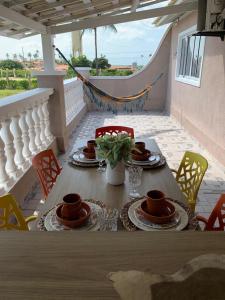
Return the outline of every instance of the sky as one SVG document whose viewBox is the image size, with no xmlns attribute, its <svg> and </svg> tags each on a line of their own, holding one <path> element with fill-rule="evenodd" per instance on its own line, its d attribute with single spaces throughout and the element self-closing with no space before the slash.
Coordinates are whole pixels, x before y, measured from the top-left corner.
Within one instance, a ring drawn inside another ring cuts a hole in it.
<svg viewBox="0 0 225 300">
<path fill-rule="evenodd" d="M 116 24 L 117 33 L 106 30 L 102 28 L 98 28 L 98 51 L 99 55 L 104 55 L 108 58 L 110 65 L 130 65 L 135 62 L 139 65 L 145 65 L 149 60 L 149 56 L 153 54 L 157 47 L 167 27 L 168 26 L 156 27 L 152 24 L 153 19 L 147 19 L 138 21 L 120 24 Z M 38 49 L 42 57 L 42 53 L 41 38 L 39 34 L 35 36 L 19 40 L 5 37 L 0 37 L 0 59 L 6 59 L 6 54 L 8 53 L 12 59 L 14 53 L 18 54 L 24 53 L 26 57 L 30 51 L 33 55 Z M 64 53 L 66 57 L 70 57 L 72 52 L 71 41 L 71 34 L 69 33 L 56 35 L 55 40 L 55 45 Z M 93 60 L 94 56 L 94 33 L 88 31 L 84 34 L 83 41 L 83 52 L 89 59 Z"/>
</svg>

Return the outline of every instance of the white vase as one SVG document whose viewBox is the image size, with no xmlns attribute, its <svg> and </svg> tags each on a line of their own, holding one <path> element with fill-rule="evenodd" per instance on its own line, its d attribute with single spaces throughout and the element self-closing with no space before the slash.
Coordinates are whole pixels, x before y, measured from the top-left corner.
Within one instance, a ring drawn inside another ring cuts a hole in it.
<svg viewBox="0 0 225 300">
<path fill-rule="evenodd" d="M 116 166 L 112 169 L 109 163 L 107 163 L 106 174 L 106 179 L 109 184 L 114 185 L 120 185 L 124 183 L 125 179 L 125 166 L 123 162 L 118 162 Z"/>
</svg>

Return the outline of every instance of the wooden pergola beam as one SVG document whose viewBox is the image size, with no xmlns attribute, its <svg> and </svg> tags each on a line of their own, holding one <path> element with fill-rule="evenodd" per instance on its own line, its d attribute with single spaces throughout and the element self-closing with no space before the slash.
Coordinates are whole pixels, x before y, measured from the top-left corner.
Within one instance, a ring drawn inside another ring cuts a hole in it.
<svg viewBox="0 0 225 300">
<path fill-rule="evenodd" d="M 9 20 L 14 23 L 33 30 L 40 33 L 47 33 L 47 29 L 44 25 L 29 18 L 15 11 L 0 4 L 0 17 L 4 19 Z"/>
<path fill-rule="evenodd" d="M 50 30 L 52 34 L 55 34 L 68 32 L 90 28 L 92 28 L 114 24 L 116 24 L 144 19 L 152 18 L 167 15 L 186 12 L 190 11 L 197 10 L 197 2 L 190 2 L 182 4 L 153 9 L 130 13 L 120 15 L 112 16 L 100 16 L 95 18 L 91 18 L 83 20 L 77 22 L 73 22 L 69 24 L 51 27 Z"/>
</svg>

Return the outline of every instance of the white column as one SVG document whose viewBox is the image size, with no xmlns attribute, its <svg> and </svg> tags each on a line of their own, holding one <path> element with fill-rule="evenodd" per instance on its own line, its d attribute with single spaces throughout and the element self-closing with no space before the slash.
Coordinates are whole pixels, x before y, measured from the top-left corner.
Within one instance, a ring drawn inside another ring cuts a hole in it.
<svg viewBox="0 0 225 300">
<path fill-rule="evenodd" d="M 18 177 L 19 170 L 18 169 L 16 165 L 14 160 L 15 154 L 14 143 L 14 139 L 12 134 L 10 130 L 10 127 L 11 119 L 7 119 L 2 122 L 2 138 L 5 145 L 5 152 L 7 160 L 6 165 L 6 171 L 9 175 L 15 179 Z"/>
<path fill-rule="evenodd" d="M 54 36 L 50 34 L 43 34 L 41 35 L 42 39 L 42 47 L 44 63 L 44 71 L 46 72 L 50 72 L 55 71 L 55 56 L 53 47 L 54 41 Z"/>
<path fill-rule="evenodd" d="M 44 149 L 45 148 L 48 146 L 48 140 L 45 134 L 45 117 L 43 111 L 43 107 L 42 109 L 43 102 L 39 103 L 38 109 L 38 113 L 40 121 L 40 127 L 41 131 L 40 134 L 40 138 Z"/>
<path fill-rule="evenodd" d="M 10 181 L 11 181 L 9 176 L 8 175 L 6 171 L 6 165 L 7 159 L 5 153 L 5 145 L 2 139 L 1 134 L 0 135 L 0 187 L 2 187 L 6 188 L 10 186 Z M 1 133 L 1 128 L 2 126 L 0 122 L 0 124 L 0 131 Z M 3 190 L 4 192 L 4 189 Z"/>
<path fill-rule="evenodd" d="M 48 101 L 46 100 L 43 104 L 42 108 L 43 108 L 44 117 L 45 129 L 45 135 L 49 142 L 48 143 L 48 144 L 52 142 L 54 138 L 51 132 L 50 127 L 49 115 L 48 106 Z"/>
<path fill-rule="evenodd" d="M 23 145 L 24 145 L 23 149 L 23 153 L 22 151 L 24 157 L 28 162 L 31 161 L 32 155 L 32 154 L 29 148 L 29 141 L 30 143 L 29 134 L 29 128 L 26 121 L 26 111 L 24 111 L 20 114 L 20 118 L 19 125 L 21 129 L 22 133 Z"/>
<path fill-rule="evenodd" d="M 32 116 L 32 110 L 34 109 L 30 108 L 27 110 L 26 119 L 29 128 L 28 133 L 29 131 L 29 137 L 30 141 L 29 144 L 29 148 L 31 152 L 33 155 L 37 153 L 38 151 L 38 149 L 35 143 L 35 133 L 34 122 Z"/>
<path fill-rule="evenodd" d="M 19 122 L 20 116 L 18 115 L 14 115 L 16 116 L 13 116 L 11 124 L 11 131 L 13 135 L 14 139 L 14 144 L 16 152 L 15 157 L 15 162 L 19 168 L 23 170 L 24 171 L 28 165 L 26 163 L 25 165 L 25 160 L 23 156 L 23 145 L 22 132 L 19 126 Z"/>
<path fill-rule="evenodd" d="M 38 107 L 36 104 L 33 108 L 32 116 L 34 121 L 35 135 L 35 143 L 38 148 L 38 149 L 43 150 L 43 147 L 42 142 L 40 138 L 41 131 L 40 124 L 40 119 L 38 113 Z"/>
</svg>

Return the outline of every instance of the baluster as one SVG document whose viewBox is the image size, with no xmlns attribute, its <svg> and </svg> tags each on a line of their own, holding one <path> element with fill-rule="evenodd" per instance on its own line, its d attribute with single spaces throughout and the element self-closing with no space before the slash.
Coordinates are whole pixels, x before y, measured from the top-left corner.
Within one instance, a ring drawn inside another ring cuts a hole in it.
<svg viewBox="0 0 225 300">
<path fill-rule="evenodd" d="M 46 148 L 48 144 L 48 140 L 45 135 L 45 125 L 44 114 L 42 108 L 43 103 L 40 103 L 38 107 L 38 113 L 40 121 L 40 127 L 41 131 L 40 134 L 40 138 L 44 149 L 45 148 Z"/>
<path fill-rule="evenodd" d="M 3 121 L 2 126 L 2 138 L 5 145 L 5 152 L 7 160 L 6 163 L 6 171 L 9 175 L 15 179 L 20 175 L 20 173 L 16 165 L 14 160 L 15 154 L 14 144 L 13 141 L 14 139 L 12 134 L 10 130 L 10 127 L 11 119 L 7 119 Z"/>
<path fill-rule="evenodd" d="M 38 149 L 35 143 L 35 133 L 34 122 L 32 116 L 32 110 L 34 109 L 30 108 L 27 110 L 26 119 L 29 128 L 28 133 L 29 131 L 29 148 L 32 154 L 36 154 L 38 151 Z"/>
<path fill-rule="evenodd" d="M 23 147 L 23 151 L 22 152 L 23 156 L 27 161 L 28 166 L 30 161 L 32 157 L 32 154 L 29 148 L 29 141 L 30 143 L 29 134 L 29 128 L 26 121 L 26 111 L 24 111 L 20 114 L 19 125 L 22 132 Z"/>
<path fill-rule="evenodd" d="M 36 104 L 33 108 L 32 117 L 33 117 L 35 133 L 35 143 L 37 147 L 41 150 L 43 149 L 42 140 L 41 142 L 40 135 L 41 131 L 40 124 L 40 119 L 38 113 L 38 107 Z"/>
<path fill-rule="evenodd" d="M 23 170 L 24 171 L 28 166 L 28 165 L 23 156 L 23 149 L 24 145 L 22 137 L 22 132 L 20 127 L 19 126 L 20 115 L 16 115 L 14 116 L 13 116 L 11 124 L 11 131 L 13 135 L 14 139 L 14 146 L 16 151 L 15 158 L 15 162 L 19 168 Z"/>
<path fill-rule="evenodd" d="M 49 112 L 48 109 L 48 103 L 49 102 L 45 101 L 42 106 L 44 115 L 45 131 L 45 135 L 48 140 L 48 144 L 52 142 L 54 138 L 50 130 Z"/>
<path fill-rule="evenodd" d="M 10 186 L 13 182 L 13 180 L 11 180 L 6 171 L 6 165 L 7 159 L 5 153 L 5 145 L 1 136 L 1 133 L 0 135 L 0 186 L 6 188 Z M 0 133 L 1 131 L 1 127 L 2 127 L 0 123 Z"/>
</svg>

